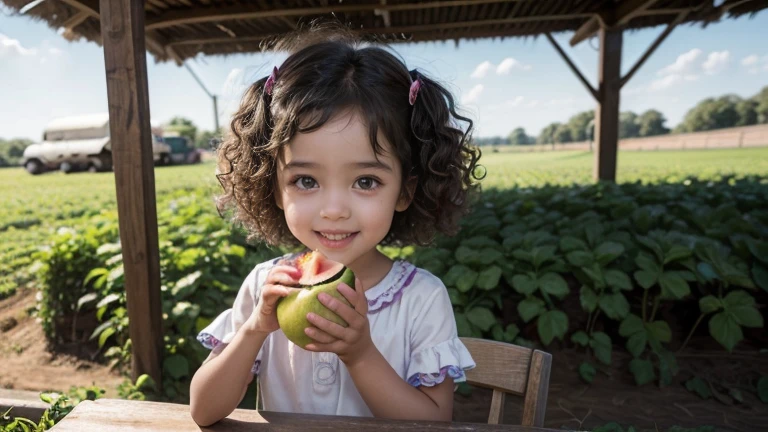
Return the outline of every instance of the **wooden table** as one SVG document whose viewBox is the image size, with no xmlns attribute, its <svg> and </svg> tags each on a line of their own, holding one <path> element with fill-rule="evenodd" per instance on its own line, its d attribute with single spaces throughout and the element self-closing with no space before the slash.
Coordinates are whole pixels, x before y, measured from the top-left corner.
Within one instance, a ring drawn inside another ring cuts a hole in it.
<svg viewBox="0 0 768 432">
<path fill-rule="evenodd" d="M 229 431 L 233 432 L 256 431 L 359 431 L 371 432 L 380 431 L 412 431 L 419 430 L 442 431 L 511 431 L 518 432 L 555 431 L 547 429 L 509 425 L 390 420 L 370 418 L 295 414 L 238 409 L 225 419 L 209 427 L 202 428 L 196 425 L 190 415 L 188 405 L 108 399 L 100 399 L 96 401 L 83 401 L 76 408 L 51 430 L 57 432 L 113 432 L 136 431 L 176 432 L 193 431 Z"/>
</svg>

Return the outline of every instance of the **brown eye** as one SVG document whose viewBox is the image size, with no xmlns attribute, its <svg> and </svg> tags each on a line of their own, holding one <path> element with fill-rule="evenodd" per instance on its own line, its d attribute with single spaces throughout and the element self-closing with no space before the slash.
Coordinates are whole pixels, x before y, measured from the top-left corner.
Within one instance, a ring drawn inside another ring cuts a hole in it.
<svg viewBox="0 0 768 432">
<path fill-rule="evenodd" d="M 369 177 L 363 177 L 365 178 L 360 178 L 357 182 L 360 188 L 360 189 L 367 190 L 372 190 L 377 188 L 379 184 L 378 181 L 373 178 Z"/>
<path fill-rule="evenodd" d="M 313 178 L 305 176 L 303 176 L 298 178 L 294 181 L 294 185 L 298 188 L 304 190 L 312 189 L 316 184 L 316 182 Z"/>
</svg>

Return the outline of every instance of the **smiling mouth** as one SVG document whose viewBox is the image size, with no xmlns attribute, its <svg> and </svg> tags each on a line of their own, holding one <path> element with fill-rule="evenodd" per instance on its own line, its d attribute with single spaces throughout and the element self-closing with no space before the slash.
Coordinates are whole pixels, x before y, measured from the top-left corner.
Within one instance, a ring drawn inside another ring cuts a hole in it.
<svg viewBox="0 0 768 432">
<path fill-rule="evenodd" d="M 356 233 L 333 234 L 331 233 L 316 232 L 320 235 L 327 239 L 336 241 L 345 239 L 346 238 Z"/>
</svg>

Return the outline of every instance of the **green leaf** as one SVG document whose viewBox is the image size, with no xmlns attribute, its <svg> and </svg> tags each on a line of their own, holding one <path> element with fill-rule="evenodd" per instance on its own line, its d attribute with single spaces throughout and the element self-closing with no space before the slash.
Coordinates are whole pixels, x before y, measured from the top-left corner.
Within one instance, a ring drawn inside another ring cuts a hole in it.
<svg viewBox="0 0 768 432">
<path fill-rule="evenodd" d="M 763 327 L 763 318 L 761 314 L 755 307 L 755 299 L 749 294 L 742 290 L 737 290 L 729 293 L 722 301 L 725 309 L 730 315 L 735 322 L 742 326 L 747 327 L 759 328 Z"/>
<path fill-rule="evenodd" d="M 647 334 L 644 330 L 633 334 L 628 338 L 626 345 L 627 350 L 631 353 L 634 358 L 639 357 L 645 349 L 647 342 Z"/>
<path fill-rule="evenodd" d="M 731 315 L 725 312 L 721 312 L 714 315 L 710 320 L 708 325 L 710 333 L 717 342 L 718 342 L 730 352 L 737 343 L 743 339 L 743 334 L 740 327 L 731 316 Z"/>
<path fill-rule="evenodd" d="M 705 281 L 712 281 L 718 279 L 719 277 L 715 270 L 709 263 L 705 262 L 701 262 L 697 264 L 697 269 Z"/>
<path fill-rule="evenodd" d="M 98 343 L 100 348 L 102 348 L 105 344 L 109 337 L 116 333 L 116 329 L 113 327 L 108 327 L 100 334 Z"/>
<path fill-rule="evenodd" d="M 637 235 L 636 239 L 639 243 L 651 250 L 658 259 L 661 260 L 663 256 L 663 251 L 660 245 L 653 239 L 649 237 L 645 236 Z"/>
<path fill-rule="evenodd" d="M 752 268 L 752 275 L 756 285 L 763 289 L 764 291 L 768 292 L 768 271 L 765 267 L 755 264 Z"/>
<path fill-rule="evenodd" d="M 92 292 L 87 294 L 86 294 L 79 298 L 77 302 L 77 306 L 76 311 L 80 311 L 84 305 L 89 303 L 97 299 L 98 297 L 98 293 Z"/>
<path fill-rule="evenodd" d="M 679 370 L 674 354 L 666 350 L 661 350 L 656 353 L 659 363 L 658 367 L 659 371 L 659 383 L 660 387 L 671 385 L 673 380 L 673 376 L 677 374 Z"/>
<path fill-rule="evenodd" d="M 453 288 L 448 288 L 447 290 L 452 306 L 464 306 L 466 303 L 466 296 L 458 291 L 457 289 Z"/>
<path fill-rule="evenodd" d="M 538 269 L 543 263 L 553 258 L 556 248 L 556 246 L 547 245 L 549 246 L 544 246 L 534 247 L 532 251 L 532 258 L 534 267 Z"/>
<path fill-rule="evenodd" d="M 563 236 L 560 241 L 560 247 L 563 252 L 570 252 L 576 250 L 586 250 L 588 247 L 586 243 L 581 239 L 569 236 Z"/>
<path fill-rule="evenodd" d="M 465 314 L 461 313 L 456 313 L 455 317 L 457 328 L 458 335 L 461 337 L 471 337 L 473 332 L 472 331 L 472 327 Z"/>
<path fill-rule="evenodd" d="M 545 273 L 538 281 L 538 285 L 541 290 L 556 297 L 561 299 L 567 295 L 570 291 L 566 282 L 558 273 Z"/>
<path fill-rule="evenodd" d="M 762 376 L 759 380 L 757 385 L 758 395 L 761 401 L 768 404 L 768 376 Z"/>
<path fill-rule="evenodd" d="M 586 362 L 582 362 L 579 367 L 579 372 L 580 376 L 584 381 L 588 383 L 592 383 L 594 378 L 596 374 L 596 370 L 594 366 Z"/>
<path fill-rule="evenodd" d="M 592 335 L 592 339 L 590 342 L 590 346 L 593 350 L 597 359 L 604 364 L 609 365 L 611 364 L 612 343 L 609 336 L 602 332 L 594 332 Z"/>
<path fill-rule="evenodd" d="M 671 331 L 669 325 L 664 321 L 658 321 L 644 324 L 647 330 L 649 335 L 659 341 L 667 343 L 671 341 Z"/>
<path fill-rule="evenodd" d="M 527 323 L 534 318 L 538 316 L 545 311 L 543 305 L 543 301 L 535 297 L 528 297 L 520 302 L 517 307 L 519 315 L 523 321 Z"/>
<path fill-rule="evenodd" d="M 632 291 L 632 284 L 631 280 L 627 274 L 620 270 L 610 269 L 605 272 L 604 276 L 606 283 L 608 286 L 617 290 Z"/>
<path fill-rule="evenodd" d="M 499 323 L 495 323 L 491 329 L 491 333 L 492 337 L 493 340 L 498 341 L 504 342 L 504 331 L 502 327 Z"/>
<path fill-rule="evenodd" d="M 636 358 L 630 361 L 629 368 L 634 376 L 637 385 L 640 386 L 652 382 L 656 377 L 653 365 L 649 360 L 644 360 Z"/>
<path fill-rule="evenodd" d="M 711 295 L 709 295 L 704 297 L 699 300 L 699 305 L 701 313 L 706 314 L 717 311 L 723 307 L 721 301 L 717 298 Z"/>
<path fill-rule="evenodd" d="M 624 246 L 619 243 L 608 241 L 599 245 L 595 251 L 595 256 L 597 261 L 603 266 L 605 266 L 623 254 L 624 250 Z"/>
<path fill-rule="evenodd" d="M 699 395 L 703 399 L 708 399 L 712 397 L 711 391 L 709 387 L 705 381 L 699 377 L 695 377 L 685 382 L 685 387 L 690 391 Z"/>
<path fill-rule="evenodd" d="M 512 284 L 514 289 L 519 293 L 525 295 L 529 295 L 536 291 L 537 285 L 537 281 L 530 276 L 522 274 L 518 274 L 513 277 Z"/>
<path fill-rule="evenodd" d="M 670 272 L 665 272 L 660 276 L 659 281 L 663 298 L 670 298 L 681 299 L 690 294 L 690 288 L 687 281 L 682 278 L 679 274 Z"/>
<path fill-rule="evenodd" d="M 620 325 L 619 330 L 619 334 L 624 337 L 630 336 L 639 332 L 645 332 L 644 324 L 641 318 L 634 314 L 630 314 L 624 319 Z"/>
<path fill-rule="evenodd" d="M 544 345 L 549 345 L 554 338 L 562 339 L 567 330 L 568 324 L 568 319 L 565 313 L 559 310 L 550 310 L 539 316 L 537 321 L 537 325 L 539 336 Z"/>
<path fill-rule="evenodd" d="M 472 264 L 477 261 L 478 255 L 477 251 L 473 249 L 469 248 L 465 246 L 459 246 L 455 252 L 455 258 L 459 263 L 464 264 Z"/>
<path fill-rule="evenodd" d="M 185 357 L 181 355 L 176 354 L 165 358 L 163 362 L 163 368 L 169 375 L 175 379 L 179 379 L 185 377 L 189 375 L 189 365 L 188 361 Z"/>
<path fill-rule="evenodd" d="M 635 271 L 634 275 L 635 279 L 641 287 L 647 290 L 654 286 L 657 281 L 657 274 L 646 270 Z"/>
<path fill-rule="evenodd" d="M 582 286 L 580 292 L 580 301 L 582 308 L 586 311 L 591 313 L 597 308 L 598 302 L 598 298 L 596 294 L 592 289 L 587 286 Z"/>
<path fill-rule="evenodd" d="M 673 245 L 665 255 L 664 253 L 664 259 L 663 263 L 667 264 L 671 262 L 682 260 L 692 256 L 693 252 L 690 248 L 680 245 Z"/>
<path fill-rule="evenodd" d="M 593 255 L 589 252 L 578 250 L 567 253 L 566 257 L 569 263 L 576 267 L 585 267 L 589 265 L 593 262 Z"/>
<path fill-rule="evenodd" d="M 479 275 L 475 284 L 479 288 L 485 290 L 490 290 L 497 287 L 502 274 L 502 269 L 498 266 L 494 265 L 482 271 Z"/>
<path fill-rule="evenodd" d="M 474 285 L 478 277 L 478 273 L 472 270 L 468 270 L 468 271 L 459 276 L 456 282 L 456 288 L 461 292 L 468 292 Z"/>
<path fill-rule="evenodd" d="M 113 293 L 106 296 L 102 299 L 96 304 L 96 308 L 100 308 L 104 306 L 108 305 L 120 299 L 120 294 L 114 293 Z"/>
<path fill-rule="evenodd" d="M 655 259 L 650 255 L 644 252 L 640 252 L 635 259 L 635 263 L 643 270 L 645 270 L 655 275 L 657 275 L 661 272 L 661 268 Z"/>
<path fill-rule="evenodd" d="M 767 264 L 768 264 L 768 242 L 751 239 L 747 244 L 748 248 L 757 259 Z"/>
<path fill-rule="evenodd" d="M 630 307 L 624 295 L 620 293 L 614 293 L 610 294 L 605 294 L 600 298 L 599 303 L 600 308 L 609 318 L 617 320 L 622 319 L 628 315 Z"/>
<path fill-rule="evenodd" d="M 520 332 L 520 330 L 517 325 L 513 324 L 509 324 L 506 328 L 504 332 L 504 341 L 508 343 L 511 343 L 516 339 Z"/>
<path fill-rule="evenodd" d="M 485 308 L 481 307 L 475 307 L 466 313 L 466 316 L 470 323 L 471 323 L 478 327 L 484 331 L 489 331 L 496 322 L 496 318 L 491 311 Z"/>
<path fill-rule="evenodd" d="M 588 345 L 589 343 L 589 336 L 583 331 L 578 331 L 571 335 L 571 341 L 579 345 L 584 347 Z"/>
<path fill-rule="evenodd" d="M 443 283 L 447 286 L 451 287 L 455 287 L 458 280 L 462 275 L 472 270 L 463 264 L 457 264 L 452 266 L 448 271 L 442 278 Z"/>
</svg>

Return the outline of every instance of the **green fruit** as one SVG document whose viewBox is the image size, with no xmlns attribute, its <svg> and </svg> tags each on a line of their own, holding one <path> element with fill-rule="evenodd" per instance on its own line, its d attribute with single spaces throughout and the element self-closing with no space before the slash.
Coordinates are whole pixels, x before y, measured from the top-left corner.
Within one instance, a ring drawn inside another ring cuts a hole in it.
<svg viewBox="0 0 768 432">
<path fill-rule="evenodd" d="M 276 311 L 279 325 L 289 340 L 298 346 L 303 348 L 314 341 L 305 333 L 305 328 L 314 326 L 307 319 L 307 314 L 311 312 L 347 328 L 347 323 L 336 314 L 323 305 L 317 297 L 320 293 L 324 292 L 352 307 L 348 300 L 337 290 L 338 284 L 342 282 L 354 288 L 354 273 L 347 267 L 339 278 L 329 282 L 303 288 L 279 300 Z"/>
</svg>

